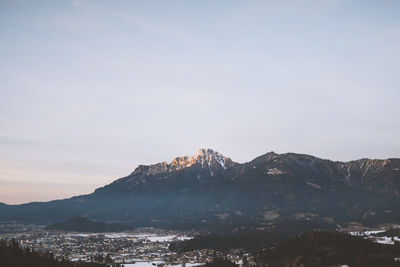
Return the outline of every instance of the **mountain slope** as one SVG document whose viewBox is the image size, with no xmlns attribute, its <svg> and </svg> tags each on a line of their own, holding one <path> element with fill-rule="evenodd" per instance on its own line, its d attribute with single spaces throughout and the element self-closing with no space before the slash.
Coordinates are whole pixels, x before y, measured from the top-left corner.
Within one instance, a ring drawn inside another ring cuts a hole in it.
<svg viewBox="0 0 400 267">
<path fill-rule="evenodd" d="M 0 207 L 0 220 L 32 221 L 49 223 L 79 216 L 100 220 L 129 222 L 138 225 L 169 227 L 214 227 L 218 225 L 265 227 L 276 221 L 285 219 L 306 220 L 317 220 L 337 224 L 345 224 L 352 221 L 367 223 L 400 222 L 400 159 L 373 160 L 365 159 L 348 162 L 335 162 L 306 155 L 290 153 L 284 154 L 268 153 L 246 163 L 239 164 L 210 149 L 201 149 L 197 155 L 190 157 L 178 157 L 170 163 L 165 162 L 147 166 L 140 165 L 129 175 L 99 189 L 93 193 L 64 200 Z"/>
<path fill-rule="evenodd" d="M 89 220 L 83 217 L 75 217 L 65 221 L 53 224 L 45 228 L 48 230 L 64 231 L 83 232 L 97 232 L 95 233 L 104 232 L 114 232 L 123 231 L 127 229 L 127 227 L 123 225 L 114 223 L 109 223 L 97 222 Z"/>
</svg>

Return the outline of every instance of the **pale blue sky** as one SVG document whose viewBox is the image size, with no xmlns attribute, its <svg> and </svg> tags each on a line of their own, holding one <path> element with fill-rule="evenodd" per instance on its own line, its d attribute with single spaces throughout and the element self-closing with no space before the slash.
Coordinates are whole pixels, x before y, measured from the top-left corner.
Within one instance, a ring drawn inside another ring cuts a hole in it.
<svg viewBox="0 0 400 267">
<path fill-rule="evenodd" d="M 377 158 L 400 157 L 400 1 L 348 1 L 344 0 L 302 1 L 90 1 L 83 0 L 47 1 L 0 1 L 0 201 L 10 203 L 61 198 L 91 192 L 96 188 L 128 174 L 138 165 L 172 160 L 174 156 L 195 154 L 199 148 L 210 147 L 241 163 L 272 150 L 279 153 L 296 152 L 342 161 L 367 157 Z"/>
</svg>

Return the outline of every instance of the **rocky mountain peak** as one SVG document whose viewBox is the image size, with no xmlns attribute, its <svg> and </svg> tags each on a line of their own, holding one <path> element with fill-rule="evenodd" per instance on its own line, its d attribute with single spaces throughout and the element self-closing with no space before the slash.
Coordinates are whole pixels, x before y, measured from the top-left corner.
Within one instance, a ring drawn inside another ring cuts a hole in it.
<svg viewBox="0 0 400 267">
<path fill-rule="evenodd" d="M 202 169 L 207 169 L 209 170 L 211 175 L 213 176 L 217 173 L 222 170 L 226 170 L 227 168 L 231 167 L 236 164 L 229 158 L 225 157 L 221 154 L 218 152 L 208 148 L 209 149 L 200 149 L 196 155 L 191 157 L 191 161 L 198 166 L 201 166 Z"/>
<path fill-rule="evenodd" d="M 200 149 L 196 155 L 190 156 L 183 156 L 174 158 L 171 163 L 163 162 L 152 165 L 139 165 L 132 174 L 133 175 L 137 174 L 152 175 L 160 173 L 169 172 L 175 171 L 191 167 L 207 171 L 211 176 L 213 176 L 218 173 L 236 164 L 231 159 L 224 156 L 218 152 L 208 148 L 206 149 Z"/>
</svg>

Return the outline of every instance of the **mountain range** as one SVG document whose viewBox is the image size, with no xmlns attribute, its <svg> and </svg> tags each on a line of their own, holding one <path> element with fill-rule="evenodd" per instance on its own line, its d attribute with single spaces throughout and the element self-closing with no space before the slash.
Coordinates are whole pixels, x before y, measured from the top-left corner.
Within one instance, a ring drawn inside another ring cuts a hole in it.
<svg viewBox="0 0 400 267">
<path fill-rule="evenodd" d="M 395 223 L 400 221 L 400 159 L 395 158 L 382 160 L 364 159 L 346 162 L 331 161 L 308 155 L 291 153 L 281 154 L 269 152 L 246 163 L 238 163 L 211 149 L 201 149 L 195 156 L 176 157 L 171 163 L 164 162 L 151 165 L 140 165 L 130 174 L 96 190 L 91 194 L 47 202 L 36 202 L 18 205 L 0 205 L 0 221 L 12 221 L 48 224 L 68 219 L 72 217 L 81 216 L 98 221 L 129 223 L 133 226 L 146 226 L 186 228 L 219 227 L 223 226 L 266 228 L 275 222 L 286 220 L 305 220 L 318 221 L 335 225 L 346 225 L 353 223 L 372 225 L 383 223 Z"/>
</svg>

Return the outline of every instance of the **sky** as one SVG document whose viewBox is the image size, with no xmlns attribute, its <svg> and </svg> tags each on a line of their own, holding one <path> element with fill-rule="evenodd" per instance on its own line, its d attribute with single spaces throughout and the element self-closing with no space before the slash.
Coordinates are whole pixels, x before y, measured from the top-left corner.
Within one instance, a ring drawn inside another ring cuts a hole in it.
<svg viewBox="0 0 400 267">
<path fill-rule="evenodd" d="M 194 155 L 201 148 L 211 148 L 238 162 L 246 162 L 269 151 L 278 153 L 297 152 L 334 160 L 345 161 L 368 157 L 381 159 L 400 156 L 400 1 L 354 1 L 348 0 L 282 1 L 177 1 L 173 0 L 151 1 L 54 0 L 42 1 L 0 0 L 0 202 L 11 204 L 58 199 L 88 193 L 132 172 L 139 165 L 172 160 L 175 156 Z"/>
</svg>

